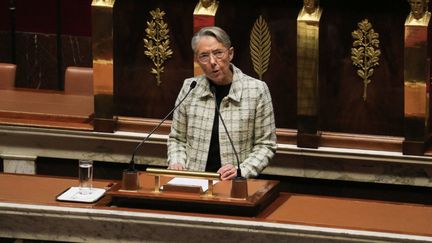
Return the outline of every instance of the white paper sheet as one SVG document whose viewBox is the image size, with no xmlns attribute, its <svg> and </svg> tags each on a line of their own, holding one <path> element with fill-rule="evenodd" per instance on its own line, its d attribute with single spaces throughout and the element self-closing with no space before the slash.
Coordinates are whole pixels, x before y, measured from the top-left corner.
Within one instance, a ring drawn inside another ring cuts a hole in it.
<svg viewBox="0 0 432 243">
<path fill-rule="evenodd" d="M 208 190 L 208 180 L 203 179 L 185 178 L 175 178 L 171 180 L 167 183 L 167 184 L 179 186 L 197 186 L 201 187 L 204 192 Z M 213 184 L 214 185 L 220 181 L 214 179 Z"/>
</svg>

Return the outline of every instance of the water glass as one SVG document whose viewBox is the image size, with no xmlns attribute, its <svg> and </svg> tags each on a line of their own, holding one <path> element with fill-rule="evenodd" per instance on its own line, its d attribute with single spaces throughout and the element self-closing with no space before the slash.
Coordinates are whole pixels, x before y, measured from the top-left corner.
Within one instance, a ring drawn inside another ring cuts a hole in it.
<svg viewBox="0 0 432 243">
<path fill-rule="evenodd" d="M 86 195 L 91 194 L 92 190 L 93 174 L 93 162 L 92 160 L 88 160 L 82 159 L 84 160 L 79 160 L 79 193 L 83 195 Z"/>
</svg>

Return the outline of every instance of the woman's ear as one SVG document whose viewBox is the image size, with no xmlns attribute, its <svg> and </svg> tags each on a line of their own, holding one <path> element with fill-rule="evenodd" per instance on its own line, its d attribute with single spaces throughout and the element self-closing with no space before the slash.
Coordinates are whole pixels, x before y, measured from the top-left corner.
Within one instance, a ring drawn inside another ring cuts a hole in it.
<svg viewBox="0 0 432 243">
<path fill-rule="evenodd" d="M 230 47 L 228 50 L 229 58 L 230 62 L 233 58 L 234 56 L 234 47 Z"/>
</svg>

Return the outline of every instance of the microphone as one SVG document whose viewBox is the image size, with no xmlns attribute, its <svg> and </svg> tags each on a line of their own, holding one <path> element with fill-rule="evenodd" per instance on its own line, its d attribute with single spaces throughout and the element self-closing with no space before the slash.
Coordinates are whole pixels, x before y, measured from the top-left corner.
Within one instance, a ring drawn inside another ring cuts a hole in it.
<svg viewBox="0 0 432 243">
<path fill-rule="evenodd" d="M 234 152 L 237 162 L 237 174 L 236 179 L 238 179 L 243 178 L 241 174 L 240 163 L 237 151 L 236 150 L 233 142 L 226 126 L 219 110 L 217 102 L 215 106 L 216 107 L 216 111 L 221 121 L 224 128 L 225 132 L 227 135 L 230 143 Z M 216 98 L 215 89 L 215 88 L 212 84 L 211 87 L 211 91 Z"/>
<path fill-rule="evenodd" d="M 197 83 L 195 80 L 191 82 L 188 92 L 186 94 L 174 108 L 168 113 L 152 131 L 136 146 L 132 154 L 132 156 L 129 167 L 129 171 L 136 171 L 135 166 L 135 162 L 134 158 L 136 153 L 138 150 L 152 134 L 156 131 L 171 114 L 179 107 L 188 96 L 190 93 L 195 87 Z"/>
</svg>

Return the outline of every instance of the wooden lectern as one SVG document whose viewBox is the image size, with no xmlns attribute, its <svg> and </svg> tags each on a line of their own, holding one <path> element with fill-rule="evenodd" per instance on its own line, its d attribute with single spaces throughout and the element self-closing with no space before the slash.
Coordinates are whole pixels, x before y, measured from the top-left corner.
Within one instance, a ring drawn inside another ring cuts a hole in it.
<svg viewBox="0 0 432 243">
<path fill-rule="evenodd" d="M 111 198 L 110 206 L 113 206 L 164 210 L 188 212 L 211 213 L 228 215 L 251 216 L 255 216 L 265 208 L 278 197 L 279 193 L 278 186 L 280 182 L 269 180 L 248 179 L 248 195 L 244 198 L 235 198 L 231 197 L 232 181 L 220 181 L 212 186 L 212 193 L 191 190 L 187 191 L 182 189 L 176 190 L 171 187 L 167 190 L 160 189 L 176 176 L 161 176 L 159 177 L 153 173 L 147 172 L 140 172 L 139 176 L 140 188 L 134 191 L 123 190 L 120 185 L 116 185 L 107 193 Z"/>
</svg>

